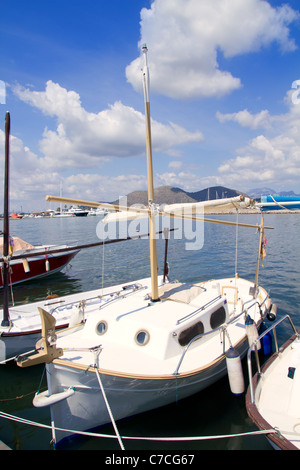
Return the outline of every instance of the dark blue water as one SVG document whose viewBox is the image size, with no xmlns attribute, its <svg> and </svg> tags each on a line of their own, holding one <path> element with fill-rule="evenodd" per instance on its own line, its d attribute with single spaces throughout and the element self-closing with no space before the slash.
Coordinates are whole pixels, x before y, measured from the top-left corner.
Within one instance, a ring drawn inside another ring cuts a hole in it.
<svg viewBox="0 0 300 470">
<path fill-rule="evenodd" d="M 247 415 L 244 400 L 235 398 L 229 390 L 228 381 L 226 377 L 212 387 L 184 401 L 123 421 L 117 425 L 121 436 L 208 436 L 246 433 L 256 430 Z M 147 239 L 125 242 L 83 250 L 73 259 L 71 265 L 62 272 L 44 279 L 15 287 L 13 291 L 15 303 L 31 302 L 55 293 L 59 295 L 98 288 L 116 283 L 130 281 L 150 275 L 148 262 L 149 250 Z M 168 257 L 171 278 L 186 281 L 198 281 L 219 277 L 234 276 L 236 269 L 241 277 L 254 280 L 258 245 L 258 235 L 255 229 L 230 227 L 205 223 L 203 247 L 199 250 L 186 250 L 186 240 L 170 239 Z M 278 306 L 278 316 L 289 313 L 298 329 L 300 326 L 300 214 L 265 214 L 265 224 L 276 228 L 265 232 L 268 242 L 264 266 L 260 268 L 259 281 L 271 294 L 272 299 Z M 24 418 L 45 424 L 50 424 L 48 409 L 35 409 L 32 405 L 33 394 L 40 388 L 45 389 L 46 383 L 43 377 L 43 366 L 26 369 L 21 369 L 12 363 L 0 368 L 0 410 Z M 96 217 L 75 218 L 62 219 L 24 219 L 10 222 L 10 232 L 33 244 L 92 243 L 99 241 L 96 234 L 96 229 L 100 219 Z M 245 436 L 240 437 L 192 442 L 157 442 L 124 440 L 126 450 L 145 449 L 149 450 L 258 449 L 271 450 L 264 436 Z M 0 439 L 14 449 L 51 449 L 51 431 L 0 418 Z M 117 440 L 92 438 L 79 438 L 69 444 L 68 449 L 86 449 L 119 450 Z M 260 215 L 239 215 L 239 222 L 260 223 Z M 158 240 L 158 256 L 160 272 L 162 272 L 164 253 L 164 240 Z M 284 338 L 290 331 L 283 326 L 280 331 L 280 337 Z M 236 215 L 214 217 L 236 221 Z M 100 431 L 114 433 L 109 426 Z M 247 371 L 245 366 L 245 380 L 247 384 Z"/>
</svg>

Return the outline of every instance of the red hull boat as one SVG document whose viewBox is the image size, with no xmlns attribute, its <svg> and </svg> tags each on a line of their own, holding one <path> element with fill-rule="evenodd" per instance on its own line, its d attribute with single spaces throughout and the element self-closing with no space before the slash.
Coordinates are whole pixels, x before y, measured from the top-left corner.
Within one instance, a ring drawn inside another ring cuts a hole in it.
<svg viewBox="0 0 300 470">
<path fill-rule="evenodd" d="M 12 285 L 57 273 L 63 269 L 74 257 L 80 250 L 67 245 L 56 246 L 52 245 L 33 246 L 16 237 L 11 237 L 10 241 L 11 241 L 10 245 L 13 250 L 9 262 L 9 285 Z M 0 279 L 0 288 L 3 288 L 3 277 L 1 274 Z"/>
</svg>

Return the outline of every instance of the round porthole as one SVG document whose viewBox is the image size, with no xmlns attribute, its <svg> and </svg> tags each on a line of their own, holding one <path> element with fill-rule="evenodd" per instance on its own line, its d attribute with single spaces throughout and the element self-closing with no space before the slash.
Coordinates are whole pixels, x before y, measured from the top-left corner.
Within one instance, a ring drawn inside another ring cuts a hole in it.
<svg viewBox="0 0 300 470">
<path fill-rule="evenodd" d="M 96 331 L 98 335 L 103 335 L 107 330 L 107 323 L 105 321 L 100 321 L 97 325 L 96 327 Z"/>
<path fill-rule="evenodd" d="M 138 332 L 135 337 L 135 340 L 137 344 L 143 346 L 147 344 L 149 342 L 150 336 L 148 332 L 144 330 L 142 330 Z"/>
</svg>

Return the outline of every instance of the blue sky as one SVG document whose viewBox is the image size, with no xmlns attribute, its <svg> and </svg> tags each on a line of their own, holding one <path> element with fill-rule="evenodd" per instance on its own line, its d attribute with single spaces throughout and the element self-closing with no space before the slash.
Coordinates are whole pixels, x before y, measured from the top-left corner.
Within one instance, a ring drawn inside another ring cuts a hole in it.
<svg viewBox="0 0 300 470">
<path fill-rule="evenodd" d="M 62 184 L 64 196 L 92 200 L 111 201 L 134 190 L 146 189 L 145 129 L 141 69 L 141 45 L 146 41 L 148 48 L 155 186 L 170 185 L 189 191 L 198 191 L 209 186 L 222 185 L 246 192 L 252 188 L 268 187 L 278 191 L 293 190 L 300 194 L 300 91 L 300 5 L 296 0 L 268 0 L 87 0 L 83 2 L 75 0 L 14 0 L 13 9 L 9 2 L 2 2 L 0 22 L 0 83 L 5 85 L 5 98 L 0 94 L 0 114 L 3 123 L 0 127 L 1 164 L 3 168 L 5 111 L 11 113 L 11 210 L 41 210 L 50 207 L 45 201 L 45 194 L 58 195 Z"/>
</svg>

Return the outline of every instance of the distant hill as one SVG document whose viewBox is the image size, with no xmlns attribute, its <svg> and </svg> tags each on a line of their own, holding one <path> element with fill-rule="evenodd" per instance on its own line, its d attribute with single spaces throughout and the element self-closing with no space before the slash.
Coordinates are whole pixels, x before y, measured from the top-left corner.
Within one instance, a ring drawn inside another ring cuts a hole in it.
<svg viewBox="0 0 300 470">
<path fill-rule="evenodd" d="M 154 202 L 159 205 L 164 204 L 198 202 L 208 200 L 212 200 L 220 198 L 234 197 L 242 194 L 246 196 L 246 194 L 226 187 L 220 186 L 211 187 L 197 192 L 187 192 L 179 188 L 168 186 L 162 186 L 154 189 Z M 148 198 L 147 191 L 135 191 L 127 194 L 127 205 L 139 204 L 148 205 Z M 112 203 L 118 204 L 119 200 Z"/>
<path fill-rule="evenodd" d="M 250 189 L 248 192 L 249 197 L 256 199 L 260 198 L 262 196 L 266 196 L 270 195 L 275 196 L 300 196 L 299 194 L 295 194 L 294 191 L 283 191 L 279 192 L 272 189 L 263 187 L 264 188 L 258 188 Z"/>
</svg>

